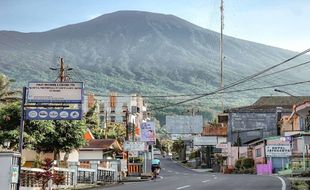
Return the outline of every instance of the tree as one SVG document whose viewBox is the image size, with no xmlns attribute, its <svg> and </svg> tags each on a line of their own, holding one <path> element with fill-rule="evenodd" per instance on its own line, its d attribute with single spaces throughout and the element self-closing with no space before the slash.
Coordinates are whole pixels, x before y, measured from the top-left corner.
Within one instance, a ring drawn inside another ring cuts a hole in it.
<svg viewBox="0 0 310 190">
<path fill-rule="evenodd" d="M 38 152 L 54 152 L 54 158 L 59 160 L 59 155 L 60 151 L 70 153 L 73 149 L 77 149 L 85 144 L 84 137 L 86 130 L 85 121 L 84 120 L 80 121 L 29 121 L 25 122 L 24 141 L 24 147 L 32 149 Z M 17 102 L 0 105 L 0 143 L 3 144 L 4 140 L 10 140 L 10 148 L 17 150 L 19 141 L 19 134 L 21 110 L 21 105 Z"/>
<path fill-rule="evenodd" d="M 178 154 L 179 155 L 179 159 L 180 159 L 182 160 L 184 156 L 182 153 L 185 151 L 183 151 L 184 149 L 184 141 L 180 139 L 179 139 L 175 141 L 174 141 L 172 145 L 172 151 Z"/>
<path fill-rule="evenodd" d="M 95 138 L 99 139 L 103 138 L 104 134 L 103 128 L 100 126 L 100 122 L 98 114 L 95 110 L 96 110 L 96 106 L 92 107 L 94 108 L 89 109 L 89 110 L 85 115 L 85 117 L 86 127 L 91 131 Z"/>
<path fill-rule="evenodd" d="M 40 141 L 36 143 L 35 148 L 37 151 L 42 152 L 53 152 L 54 154 L 54 159 L 58 161 L 60 160 L 60 152 L 65 152 L 66 156 L 65 157 L 73 150 L 85 145 L 84 135 L 86 131 L 86 128 L 85 121 L 65 121 L 67 120 L 57 121 L 57 120 L 52 122 L 53 128 L 48 131 L 47 132 L 45 138 L 44 138 Z"/>
<path fill-rule="evenodd" d="M 1 143 L 2 145 L 5 140 L 9 140 L 10 142 L 10 148 L 16 150 L 18 149 L 19 138 L 19 134 L 20 116 L 21 116 L 20 111 L 20 103 L 16 102 L 15 103 L 11 103 L 3 104 L 0 105 L 0 145 Z"/>
<path fill-rule="evenodd" d="M 11 91 L 10 88 L 10 83 L 12 80 L 7 79 L 6 75 L 0 74 L 0 103 L 2 103 L 15 102 L 15 101 L 20 99 L 20 92 L 16 91 Z"/>
<path fill-rule="evenodd" d="M 112 139 L 116 139 L 120 142 L 124 142 L 124 140 L 126 136 L 126 129 L 124 125 L 125 124 L 119 123 L 113 123 L 109 122 L 108 124 L 107 122 L 106 131 L 107 137 Z"/>
</svg>

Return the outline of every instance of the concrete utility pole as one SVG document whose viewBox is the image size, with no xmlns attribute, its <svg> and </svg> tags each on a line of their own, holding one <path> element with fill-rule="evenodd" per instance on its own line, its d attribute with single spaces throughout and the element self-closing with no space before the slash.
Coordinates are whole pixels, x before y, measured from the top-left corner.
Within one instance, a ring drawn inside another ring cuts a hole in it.
<svg viewBox="0 0 310 190">
<path fill-rule="evenodd" d="M 221 25 L 220 42 L 220 66 L 221 64 L 220 69 L 221 73 L 220 74 L 220 87 L 222 90 L 221 96 L 221 100 L 222 112 L 224 111 L 224 98 L 223 100 L 224 92 L 223 94 L 224 88 L 223 71 L 223 57 L 224 59 L 223 54 L 223 37 L 224 21 L 224 0 L 221 0 L 221 4 L 220 8 L 221 12 Z"/>
</svg>

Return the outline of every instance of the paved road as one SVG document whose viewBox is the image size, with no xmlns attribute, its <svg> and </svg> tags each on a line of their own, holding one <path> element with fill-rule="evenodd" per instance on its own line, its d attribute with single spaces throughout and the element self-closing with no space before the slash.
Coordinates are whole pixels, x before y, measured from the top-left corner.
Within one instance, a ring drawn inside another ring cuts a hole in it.
<svg viewBox="0 0 310 190">
<path fill-rule="evenodd" d="M 188 190 L 204 190 L 208 189 L 213 190 L 280 190 L 284 190 L 281 180 L 277 177 L 273 176 L 242 175 L 230 175 L 216 174 L 204 172 L 198 172 L 190 170 L 179 165 L 168 159 L 161 159 L 162 170 L 160 174 L 161 178 L 156 180 L 156 182 L 152 181 L 142 182 L 136 182 L 130 183 L 103 189 L 114 190 L 182 190 L 180 189 Z"/>
</svg>

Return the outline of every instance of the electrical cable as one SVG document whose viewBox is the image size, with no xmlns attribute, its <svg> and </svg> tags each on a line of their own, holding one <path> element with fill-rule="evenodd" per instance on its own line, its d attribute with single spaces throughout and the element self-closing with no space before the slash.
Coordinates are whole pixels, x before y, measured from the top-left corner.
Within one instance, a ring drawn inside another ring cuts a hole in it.
<svg viewBox="0 0 310 190">
<path fill-rule="evenodd" d="M 175 106 L 181 104 L 198 99 L 202 98 L 202 97 L 211 95 L 216 94 L 221 91 L 225 90 L 246 82 L 253 78 L 254 78 L 268 71 L 286 63 L 296 58 L 309 52 L 310 52 L 310 47 L 302 52 L 277 64 L 267 68 L 261 71 L 244 78 L 230 84 L 223 88 L 220 88 L 214 91 L 200 95 L 196 97 L 185 100 L 175 103 L 168 105 L 155 108 L 152 110 L 150 110 L 150 111 L 167 108 L 168 107 Z"/>
</svg>

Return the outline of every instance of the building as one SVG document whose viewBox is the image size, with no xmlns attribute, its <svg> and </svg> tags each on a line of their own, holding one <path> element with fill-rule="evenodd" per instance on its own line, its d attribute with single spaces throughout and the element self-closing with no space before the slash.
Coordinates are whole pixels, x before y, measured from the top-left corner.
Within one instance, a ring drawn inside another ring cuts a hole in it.
<svg viewBox="0 0 310 190">
<path fill-rule="evenodd" d="M 293 105 L 299 104 L 305 101 L 310 99 L 310 97 L 302 97 L 280 96 L 270 96 L 266 97 L 262 97 L 253 104 L 249 106 L 247 106 L 225 110 L 228 115 L 228 132 L 227 130 L 228 141 L 233 144 L 237 144 L 237 138 L 242 145 L 246 145 L 252 142 L 265 138 L 273 136 L 279 136 L 281 133 L 280 121 L 284 116 L 289 117 L 292 113 Z"/>
<path fill-rule="evenodd" d="M 93 94 L 88 95 L 87 101 L 85 101 L 86 106 L 85 109 L 86 111 L 90 109 L 91 105 L 99 115 L 100 122 L 103 128 L 105 128 L 107 124 L 112 123 L 121 123 L 125 126 L 127 122 L 128 126 L 129 139 L 139 140 L 140 136 L 140 125 L 147 118 L 146 105 L 143 99 L 140 95 L 136 94 L 128 95 L 117 95 L 117 93 L 111 93 L 107 96 L 96 96 Z M 132 137 L 135 133 L 134 138 Z"/>
</svg>

